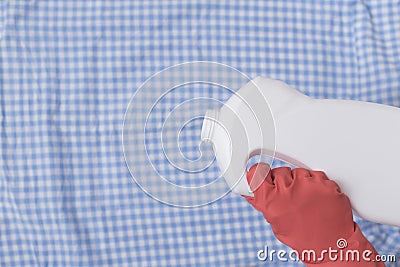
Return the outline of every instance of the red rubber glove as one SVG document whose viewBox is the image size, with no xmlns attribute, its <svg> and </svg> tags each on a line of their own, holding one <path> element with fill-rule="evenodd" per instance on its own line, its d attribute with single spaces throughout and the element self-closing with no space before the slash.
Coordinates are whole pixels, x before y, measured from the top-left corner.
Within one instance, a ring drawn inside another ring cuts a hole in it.
<svg viewBox="0 0 400 267">
<path fill-rule="evenodd" d="M 261 163 L 252 167 L 247 174 L 248 183 L 251 184 L 251 180 L 263 181 L 254 193 L 254 197 L 244 196 L 258 211 L 262 212 L 266 220 L 270 223 L 275 236 L 282 242 L 298 252 L 302 261 L 308 266 L 337 266 L 346 267 L 350 266 L 379 267 L 386 266 L 381 262 L 373 261 L 378 253 L 363 235 L 354 221 L 350 202 L 348 197 L 342 192 L 337 184 L 320 171 L 310 171 L 300 168 L 292 170 L 287 167 L 283 167 L 270 170 L 269 165 Z M 348 250 L 358 250 L 360 261 L 352 260 L 351 254 L 345 258 Z M 301 257 L 305 250 L 315 250 L 316 258 Z M 339 252 L 328 255 L 329 248 Z M 340 239 L 347 246 L 338 245 Z M 340 260 L 340 250 L 342 250 L 342 260 Z M 368 249 L 371 253 L 367 251 L 367 255 L 362 255 Z M 328 251 L 323 253 L 323 249 Z"/>
</svg>

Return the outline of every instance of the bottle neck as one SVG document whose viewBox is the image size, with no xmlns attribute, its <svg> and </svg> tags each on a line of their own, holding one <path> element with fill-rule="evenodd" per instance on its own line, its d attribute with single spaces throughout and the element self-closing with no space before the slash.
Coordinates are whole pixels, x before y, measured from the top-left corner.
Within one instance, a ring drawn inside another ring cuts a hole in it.
<svg viewBox="0 0 400 267">
<path fill-rule="evenodd" d="M 219 117 L 219 110 L 213 109 L 211 110 L 207 110 L 203 121 L 201 133 L 201 140 L 205 142 L 212 142 L 213 134 L 215 127 L 215 126 L 218 121 Z"/>
</svg>

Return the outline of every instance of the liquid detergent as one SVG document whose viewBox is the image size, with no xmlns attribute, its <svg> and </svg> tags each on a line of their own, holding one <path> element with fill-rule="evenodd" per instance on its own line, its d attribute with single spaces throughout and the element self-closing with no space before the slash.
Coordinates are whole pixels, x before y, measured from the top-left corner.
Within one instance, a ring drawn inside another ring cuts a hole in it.
<svg viewBox="0 0 400 267">
<path fill-rule="evenodd" d="M 244 195 L 253 196 L 245 176 L 248 160 L 255 155 L 261 155 L 282 160 L 296 166 L 314 170 L 321 170 L 338 183 L 344 193 L 349 196 L 354 210 L 359 216 L 375 222 L 400 226 L 399 194 L 400 178 L 398 173 L 400 144 L 400 108 L 373 103 L 349 100 L 319 99 L 310 98 L 281 81 L 261 77 L 257 77 L 242 87 L 218 110 L 208 110 L 205 116 L 202 129 L 202 140 L 212 142 L 218 165 L 227 183 L 234 192 Z"/>
</svg>

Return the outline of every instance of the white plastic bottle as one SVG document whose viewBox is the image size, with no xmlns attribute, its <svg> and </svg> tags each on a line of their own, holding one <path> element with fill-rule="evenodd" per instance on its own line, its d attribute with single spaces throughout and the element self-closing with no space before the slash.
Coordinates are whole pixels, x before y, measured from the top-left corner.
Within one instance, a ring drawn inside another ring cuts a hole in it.
<svg viewBox="0 0 400 267">
<path fill-rule="evenodd" d="M 354 210 L 361 217 L 376 222 L 400 226 L 400 155 L 400 109 L 384 105 L 358 101 L 325 99 L 321 100 L 313 99 L 304 95 L 282 82 L 262 77 L 258 77 L 237 91 L 219 110 L 208 111 L 203 122 L 202 139 L 213 143 L 217 161 L 225 179 L 234 192 L 246 195 L 253 195 L 245 177 L 247 161 L 253 155 L 262 154 L 280 159 L 297 166 L 315 170 L 321 170 L 338 183 L 343 191 L 349 196 Z"/>
</svg>

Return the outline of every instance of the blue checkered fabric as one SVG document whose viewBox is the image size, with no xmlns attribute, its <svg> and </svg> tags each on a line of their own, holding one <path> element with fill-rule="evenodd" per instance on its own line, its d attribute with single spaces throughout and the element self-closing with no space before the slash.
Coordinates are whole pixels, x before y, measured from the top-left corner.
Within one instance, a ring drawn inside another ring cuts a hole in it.
<svg viewBox="0 0 400 267">
<path fill-rule="evenodd" d="M 262 75 L 285 81 L 304 93 L 316 98 L 334 98 L 372 101 L 400 107 L 400 2 L 391 0 L 379 1 L 298 0 L 278 1 L 176 0 L 140 1 L 75 1 L 2 0 L 0 7 L 0 266 L 303 266 L 299 262 L 259 262 L 256 253 L 266 245 L 276 250 L 284 248 L 273 236 L 268 224 L 241 196 L 231 194 L 211 205 L 194 209 L 181 209 L 162 204 L 149 197 L 134 183 L 126 166 L 121 146 L 121 133 L 124 114 L 132 94 L 152 74 L 168 66 L 191 60 L 217 61 L 235 67 L 251 77 Z M 380 253 L 395 254 L 400 258 L 400 229 L 358 220 L 363 231 Z M 186 138 L 197 138 L 198 132 L 194 130 Z M 400 266 L 394 262 L 386 266 Z"/>
</svg>

